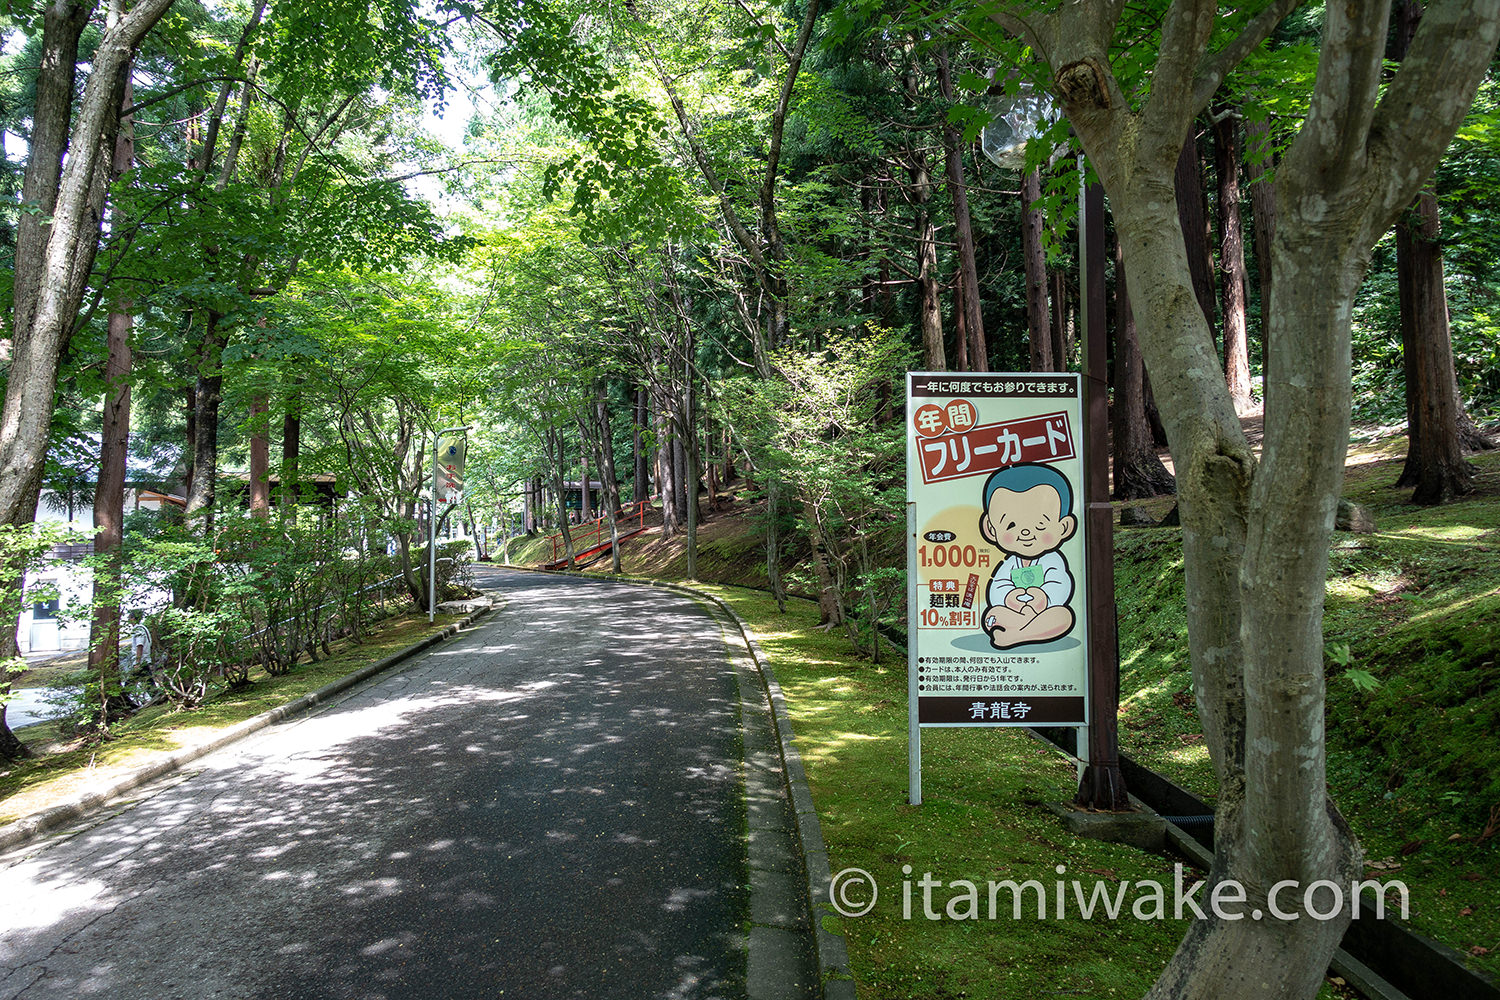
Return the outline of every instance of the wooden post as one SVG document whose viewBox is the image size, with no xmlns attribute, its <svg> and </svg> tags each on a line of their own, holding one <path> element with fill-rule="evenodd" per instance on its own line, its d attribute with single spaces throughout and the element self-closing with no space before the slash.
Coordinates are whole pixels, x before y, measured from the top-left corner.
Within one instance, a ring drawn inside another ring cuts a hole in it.
<svg viewBox="0 0 1500 1000">
<path fill-rule="evenodd" d="M 1083 196 L 1080 298 L 1083 304 L 1085 349 L 1086 536 L 1089 691 L 1088 759 L 1074 804 L 1092 810 L 1119 811 L 1130 809 L 1125 783 L 1119 767 L 1117 719 L 1118 709 L 1118 650 L 1113 561 L 1113 511 L 1109 501 L 1108 466 L 1108 394 L 1104 264 L 1104 198 L 1101 184 L 1089 184 Z"/>
</svg>

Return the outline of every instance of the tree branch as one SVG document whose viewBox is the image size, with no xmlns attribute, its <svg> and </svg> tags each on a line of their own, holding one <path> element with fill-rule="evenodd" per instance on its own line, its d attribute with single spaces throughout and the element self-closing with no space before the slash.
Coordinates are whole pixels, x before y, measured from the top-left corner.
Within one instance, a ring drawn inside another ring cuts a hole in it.
<svg viewBox="0 0 1500 1000">
<path fill-rule="evenodd" d="M 1296 173 L 1313 177 L 1313 163 L 1320 178 L 1318 190 L 1339 190 L 1366 169 L 1369 133 L 1381 80 L 1390 0 L 1376 0 L 1376 13 L 1359 9 L 1354 17 L 1341 3 L 1327 7 L 1315 85 L 1305 121 L 1286 159 L 1297 164 Z"/>
<path fill-rule="evenodd" d="M 1229 72 L 1242 61 L 1269 36 L 1291 11 L 1301 4 L 1304 0 L 1270 0 L 1267 7 L 1257 14 L 1229 44 L 1209 58 L 1202 66 L 1193 87 L 1193 101 L 1200 108 L 1207 105 Z"/>
<path fill-rule="evenodd" d="M 1418 170 L 1414 164 L 1438 162 L 1473 101 L 1473 97 L 1500 39 L 1500 0 L 1433 0 L 1423 15 L 1409 51 L 1375 111 L 1370 126 L 1371 165 L 1385 182 L 1380 214 L 1385 220 L 1376 232 L 1383 232 L 1415 195 L 1431 170 Z"/>
<path fill-rule="evenodd" d="M 169 99 L 185 91 L 211 83 L 219 82 L 238 83 L 247 82 L 246 77 L 239 75 L 224 75 L 204 77 L 170 89 L 148 99 L 136 103 L 122 111 L 122 117 L 127 117 L 133 115 L 140 110 Z"/>
</svg>

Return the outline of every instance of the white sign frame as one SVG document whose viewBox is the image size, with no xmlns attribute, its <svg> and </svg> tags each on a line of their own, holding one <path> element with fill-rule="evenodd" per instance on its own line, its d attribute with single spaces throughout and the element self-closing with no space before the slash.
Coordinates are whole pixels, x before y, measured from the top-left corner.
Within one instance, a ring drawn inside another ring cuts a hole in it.
<svg viewBox="0 0 1500 1000">
<path fill-rule="evenodd" d="M 1088 726 L 1089 697 L 1083 380 L 1078 373 L 984 373 L 910 372 L 907 379 L 908 680 L 911 804 L 921 802 L 921 728 L 1025 726 L 1029 725 Z"/>
</svg>

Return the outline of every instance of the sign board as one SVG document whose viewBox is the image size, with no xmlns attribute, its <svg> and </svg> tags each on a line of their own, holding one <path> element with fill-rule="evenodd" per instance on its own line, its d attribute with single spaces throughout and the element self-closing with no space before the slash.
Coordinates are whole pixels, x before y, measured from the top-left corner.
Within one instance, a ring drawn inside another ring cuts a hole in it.
<svg viewBox="0 0 1500 1000">
<path fill-rule="evenodd" d="M 907 401 L 909 684 L 914 776 L 919 775 L 919 727 L 1054 725 L 1087 725 L 1087 666 L 1081 376 L 1062 373 L 909 373 Z"/>
</svg>

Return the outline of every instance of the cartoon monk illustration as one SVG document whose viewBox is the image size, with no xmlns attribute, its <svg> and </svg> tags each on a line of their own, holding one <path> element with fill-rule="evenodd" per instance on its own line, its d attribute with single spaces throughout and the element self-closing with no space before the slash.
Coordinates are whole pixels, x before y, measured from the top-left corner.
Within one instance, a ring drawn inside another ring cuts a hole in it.
<svg viewBox="0 0 1500 1000">
<path fill-rule="evenodd" d="M 982 536 L 1006 555 L 993 572 L 981 621 L 994 647 L 1003 649 L 1055 639 L 1070 632 L 1076 617 L 1068 605 L 1076 586 L 1060 547 L 1077 531 L 1078 519 L 1072 514 L 1073 492 L 1065 476 L 1051 466 L 1026 462 L 997 471 L 987 479 L 984 489 L 984 512 L 978 523 Z"/>
</svg>

